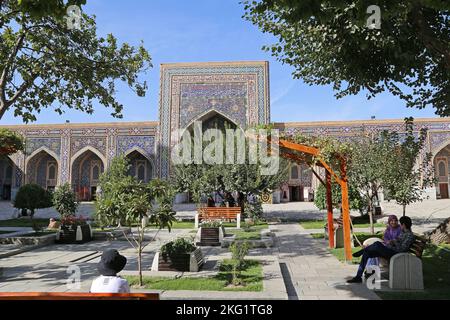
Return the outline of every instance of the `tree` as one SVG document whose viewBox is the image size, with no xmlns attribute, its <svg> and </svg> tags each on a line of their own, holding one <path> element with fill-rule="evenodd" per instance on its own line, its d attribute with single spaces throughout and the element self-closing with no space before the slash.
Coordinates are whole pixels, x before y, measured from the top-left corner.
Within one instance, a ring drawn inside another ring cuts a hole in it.
<svg viewBox="0 0 450 320">
<path fill-rule="evenodd" d="M 36 184 L 28 184 L 21 187 L 18 191 L 16 197 L 14 201 L 14 207 L 19 209 L 26 210 L 30 210 L 30 217 L 33 218 L 36 210 L 37 209 L 47 208 L 52 207 L 52 195 L 47 191 L 40 186 Z"/>
<path fill-rule="evenodd" d="M 105 172 L 100 175 L 99 186 L 101 193 L 99 198 L 96 202 L 96 212 L 100 212 L 103 213 L 95 217 L 102 224 L 107 224 L 109 223 L 121 225 L 123 216 L 121 212 L 121 200 L 120 196 L 133 181 L 134 179 L 127 174 L 130 167 L 128 159 L 124 156 L 120 156 L 113 158 L 109 167 Z"/>
<path fill-rule="evenodd" d="M 403 99 L 408 107 L 424 108 L 430 106 L 436 108 L 436 114 L 443 116 L 450 115 L 450 33 L 450 3 L 446 1 L 424 0 L 417 1 L 401 0 L 397 1 L 381 0 L 374 3 L 363 0 L 348 1 L 342 0 L 331 1 L 327 0 L 306 1 L 274 0 L 247 1 L 244 6 L 245 11 L 244 18 L 258 26 L 263 32 L 272 34 L 279 40 L 276 44 L 263 47 L 280 61 L 294 67 L 293 76 L 302 80 L 311 85 L 332 85 L 338 98 L 365 91 L 369 99 L 386 90 Z M 374 9 L 368 6 L 374 4 L 380 8 L 381 18 L 381 25 L 373 24 L 372 15 Z"/>
<path fill-rule="evenodd" d="M 118 221 L 122 221 L 124 225 L 136 229 L 136 233 L 133 232 L 130 238 L 124 231 L 124 236 L 136 251 L 138 256 L 139 284 L 143 286 L 142 275 L 142 254 L 145 247 L 155 239 L 161 229 L 167 228 L 171 230 L 172 223 L 175 219 L 175 213 L 172 207 L 174 192 L 167 182 L 159 180 L 152 180 L 149 184 L 145 184 L 131 177 L 126 175 L 128 171 L 128 166 L 124 160 L 124 156 L 114 159 L 110 168 L 101 178 L 101 185 L 105 186 L 96 202 L 96 217 L 101 223 L 114 224 Z M 146 242 L 145 236 L 145 232 L 149 224 L 156 225 L 158 229 L 156 233 L 150 241 Z M 106 180 L 111 177 L 111 182 Z"/>
<path fill-rule="evenodd" d="M 353 152 L 352 152 L 348 170 L 349 174 L 349 183 L 359 191 L 363 197 L 365 206 L 370 219 L 371 233 L 374 234 L 374 224 L 373 218 L 375 202 L 378 198 L 379 193 L 383 187 L 383 182 L 388 172 L 392 172 L 387 167 L 392 164 L 387 156 L 391 150 L 386 144 L 381 142 L 377 137 L 360 137 L 360 139 L 354 142 Z"/>
<path fill-rule="evenodd" d="M 67 12 L 67 8 L 72 5 L 76 5 L 80 7 L 85 4 L 86 4 L 86 0 L 65 0 L 67 1 L 59 0 L 17 0 L 17 3 L 21 11 L 30 14 L 35 17 L 42 17 L 46 15 L 51 15 L 58 18 L 62 18 Z"/>
<path fill-rule="evenodd" d="M 72 189 L 70 183 L 66 183 L 56 188 L 53 194 L 53 204 L 56 210 L 60 214 L 62 218 L 75 215 L 78 206 L 78 202 L 77 202 L 75 193 Z"/>
<path fill-rule="evenodd" d="M 288 179 L 288 167 L 287 162 L 281 159 L 278 171 L 272 175 L 262 175 L 260 164 L 250 164 L 247 158 L 246 163 L 240 164 L 221 164 L 215 165 L 201 164 L 179 165 L 174 166 L 172 181 L 176 188 L 177 192 L 191 192 L 194 196 L 194 201 L 199 203 L 202 195 L 208 195 L 214 193 L 221 195 L 231 192 L 238 192 L 240 196 L 242 212 L 248 204 L 248 197 L 251 195 L 255 196 L 255 201 L 260 202 L 260 196 L 264 193 L 271 193 Z"/>
<path fill-rule="evenodd" d="M 417 201 L 422 201 L 423 189 L 432 185 L 435 181 L 433 177 L 434 173 L 432 163 L 432 153 L 423 153 L 427 137 L 427 130 L 422 128 L 416 136 L 414 129 L 414 125 L 412 117 L 405 119 L 405 134 L 401 135 L 395 132 L 388 133 L 384 133 L 383 139 L 388 141 L 391 146 L 392 151 L 386 154 L 389 164 L 385 169 L 386 173 L 383 185 L 390 197 L 403 207 L 403 216 L 406 216 L 406 206 Z"/>
<path fill-rule="evenodd" d="M 93 104 L 96 100 L 106 107 L 112 108 L 112 116 L 120 118 L 123 107 L 115 98 L 117 80 L 123 81 L 139 96 L 144 96 L 147 88 L 146 82 L 139 81 L 139 74 L 151 68 L 151 57 L 142 44 L 138 48 L 125 43 L 119 46 L 117 38 L 110 34 L 105 37 L 97 37 L 95 19 L 85 14 L 81 15 L 80 28 L 70 28 L 64 19 L 44 14 L 34 14 L 20 7 L 16 0 L 0 0 L 0 68 L 0 120 L 7 110 L 13 110 L 15 116 L 22 117 L 24 122 L 35 121 L 37 114 L 49 106 L 61 115 L 66 108 L 78 110 L 90 114 L 94 113 Z M 30 3 L 45 4 L 46 1 L 29 1 Z"/>
<path fill-rule="evenodd" d="M 0 128 L 0 157 L 3 156 L 8 156 L 13 154 L 24 149 L 24 138 L 10 130 L 6 129 Z"/>
</svg>

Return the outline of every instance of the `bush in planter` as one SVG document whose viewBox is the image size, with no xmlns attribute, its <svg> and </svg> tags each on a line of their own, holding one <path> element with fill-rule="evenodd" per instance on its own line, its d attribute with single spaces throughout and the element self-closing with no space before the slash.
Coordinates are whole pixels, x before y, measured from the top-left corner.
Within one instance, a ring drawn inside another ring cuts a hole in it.
<svg viewBox="0 0 450 320">
<path fill-rule="evenodd" d="M 202 222 L 201 225 L 202 228 L 218 228 L 222 227 L 222 221 L 218 220 L 206 220 Z"/>
<path fill-rule="evenodd" d="M 197 247 L 195 245 L 192 240 L 184 238 L 179 238 L 177 239 L 169 242 L 165 244 L 161 247 L 161 253 L 163 257 L 166 261 L 167 257 L 171 258 L 181 254 L 189 254 L 196 250 Z"/>
<path fill-rule="evenodd" d="M 77 217 L 74 215 L 68 215 L 61 219 L 60 235 L 63 239 L 58 242 L 67 243 L 72 243 L 76 242 L 76 234 L 78 227 L 81 227 L 82 235 L 82 242 L 89 240 L 91 240 L 90 229 L 86 219 L 81 216 Z"/>
<path fill-rule="evenodd" d="M 75 215 L 77 209 L 78 203 L 76 200 L 76 196 L 69 183 L 67 183 L 58 187 L 53 194 L 53 204 L 57 212 L 63 217 Z"/>
<path fill-rule="evenodd" d="M 30 210 L 31 219 L 33 217 L 36 209 L 39 209 L 52 207 L 52 194 L 44 189 L 40 186 L 36 184 L 28 184 L 21 187 L 18 192 L 14 201 L 14 207 L 19 209 L 26 210 Z"/>
</svg>

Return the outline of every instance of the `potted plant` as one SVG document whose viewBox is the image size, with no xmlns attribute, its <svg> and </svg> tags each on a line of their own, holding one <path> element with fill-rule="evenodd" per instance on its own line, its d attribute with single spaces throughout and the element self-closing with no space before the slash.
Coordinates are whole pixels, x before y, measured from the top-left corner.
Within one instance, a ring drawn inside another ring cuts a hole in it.
<svg viewBox="0 0 450 320">
<path fill-rule="evenodd" d="M 92 231 L 90 226 L 87 222 L 85 218 L 81 216 L 77 217 L 73 215 L 62 218 L 60 228 L 56 238 L 56 242 L 59 243 L 71 244 L 72 243 L 84 243 L 92 240 Z"/>
<path fill-rule="evenodd" d="M 154 271 L 177 271 L 198 272 L 204 261 L 202 252 L 201 252 L 200 248 L 196 247 L 194 243 L 191 239 L 179 238 L 165 244 L 161 247 L 160 252 L 156 254 L 153 262 L 152 269 Z"/>
<path fill-rule="evenodd" d="M 66 183 L 56 189 L 53 195 L 53 204 L 55 208 L 61 216 L 61 224 L 56 239 L 58 243 L 83 243 L 92 240 L 92 231 L 90 226 L 84 217 L 76 217 L 75 214 L 79 203 L 76 200 L 76 196 L 71 187 L 70 184 Z"/>
<path fill-rule="evenodd" d="M 225 234 L 225 230 L 222 224 L 222 221 L 218 220 L 204 220 L 201 224 L 196 236 L 196 244 L 203 246 L 217 246 L 221 245 L 221 243 Z"/>
</svg>

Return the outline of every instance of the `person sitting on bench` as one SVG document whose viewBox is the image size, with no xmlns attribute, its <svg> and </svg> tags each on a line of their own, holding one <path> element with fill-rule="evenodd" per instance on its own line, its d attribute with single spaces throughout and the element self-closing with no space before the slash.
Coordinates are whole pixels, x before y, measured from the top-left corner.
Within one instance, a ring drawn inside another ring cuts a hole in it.
<svg viewBox="0 0 450 320">
<path fill-rule="evenodd" d="M 127 261 L 126 257 L 120 255 L 118 251 L 114 249 L 109 249 L 104 251 L 101 257 L 101 259 L 98 265 L 98 270 L 100 273 L 102 275 L 94 280 L 91 286 L 90 293 L 129 293 L 130 289 L 127 280 L 122 278 L 116 275 L 125 267 Z"/>
<path fill-rule="evenodd" d="M 349 283 L 361 283 L 364 270 L 365 270 L 368 259 L 371 258 L 381 257 L 388 260 L 397 253 L 408 252 L 415 240 L 415 237 L 411 230 L 412 222 L 410 218 L 404 215 L 399 221 L 401 226 L 402 232 L 398 238 L 389 242 L 386 245 L 380 242 L 376 242 L 373 244 L 353 254 L 354 257 L 362 257 L 357 273 L 355 277 L 347 281 Z"/>
</svg>

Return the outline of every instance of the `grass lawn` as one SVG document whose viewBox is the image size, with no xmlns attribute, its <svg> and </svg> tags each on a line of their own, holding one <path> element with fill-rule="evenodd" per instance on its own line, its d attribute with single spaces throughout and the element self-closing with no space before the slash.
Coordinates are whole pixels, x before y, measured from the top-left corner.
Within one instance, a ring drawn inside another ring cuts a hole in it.
<svg viewBox="0 0 450 320">
<path fill-rule="evenodd" d="M 0 220 L 0 227 L 33 227 L 34 222 L 35 223 L 39 225 L 46 226 L 47 226 L 49 222 L 49 219 L 37 219 L 23 218 L 19 218 L 21 219 L 16 219 Z"/>
<path fill-rule="evenodd" d="M 374 237 L 377 237 L 381 239 L 382 235 L 382 233 L 378 233 L 374 235 L 373 235 L 369 233 L 355 233 L 355 235 L 362 244 L 366 239 Z M 336 249 L 329 249 L 331 253 L 337 257 L 341 262 L 345 262 L 345 253 L 344 248 L 340 248 Z M 361 248 L 355 240 L 354 246 L 355 246 L 352 250 L 353 253 L 360 250 Z M 352 264 L 359 264 L 360 260 L 360 258 L 353 258 L 352 256 Z M 323 238 L 323 234 L 320 234 L 322 237 Z"/>
<path fill-rule="evenodd" d="M 262 267 L 259 261 L 251 260 L 246 260 L 245 265 L 240 277 L 244 282 L 246 286 L 238 287 L 228 287 L 231 280 L 231 265 L 230 260 L 224 260 L 217 275 L 212 277 L 182 277 L 177 279 L 164 277 L 144 277 L 143 280 L 145 289 L 163 290 L 191 290 L 214 291 L 263 291 L 263 278 Z M 131 286 L 138 287 L 138 276 L 125 276 Z"/>
<path fill-rule="evenodd" d="M 299 224 L 305 229 L 323 229 L 326 222 L 325 220 L 303 220 L 305 221 L 300 221 Z M 361 220 L 355 222 L 354 220 L 353 224 L 355 228 L 366 228 L 370 227 L 370 223 L 365 222 Z M 374 227 L 384 227 L 387 226 L 383 223 L 376 223 L 375 222 Z"/>
<path fill-rule="evenodd" d="M 450 252 L 447 251 L 433 245 L 429 245 L 424 251 L 422 258 L 423 267 L 424 283 L 425 290 L 422 292 L 375 292 L 383 299 L 401 300 L 406 299 L 410 300 L 417 299 L 426 299 L 430 300 L 445 299 L 450 299 Z"/>
</svg>

